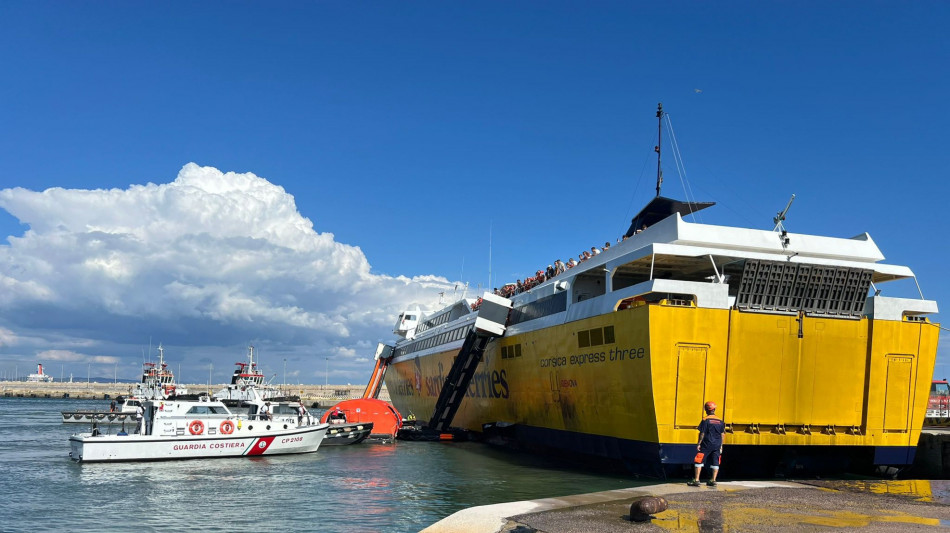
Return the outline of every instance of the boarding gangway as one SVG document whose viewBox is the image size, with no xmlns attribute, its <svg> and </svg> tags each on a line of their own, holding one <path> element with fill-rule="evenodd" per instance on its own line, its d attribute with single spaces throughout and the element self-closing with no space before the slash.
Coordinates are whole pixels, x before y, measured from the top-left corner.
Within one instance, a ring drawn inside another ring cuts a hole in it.
<svg viewBox="0 0 950 533">
<path fill-rule="evenodd" d="M 501 337 L 505 333 L 512 304 L 510 300 L 486 292 L 482 299 L 474 325 L 467 335 L 462 347 L 449 372 L 436 403 L 433 415 L 428 424 L 428 428 L 437 432 L 446 431 L 451 424 L 489 341 L 494 338 Z"/>
</svg>

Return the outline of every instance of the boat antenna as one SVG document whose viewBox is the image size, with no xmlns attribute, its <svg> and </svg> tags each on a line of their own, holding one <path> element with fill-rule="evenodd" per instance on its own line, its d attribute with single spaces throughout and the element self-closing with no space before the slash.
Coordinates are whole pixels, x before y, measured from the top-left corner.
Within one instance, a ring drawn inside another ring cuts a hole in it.
<svg viewBox="0 0 950 533">
<path fill-rule="evenodd" d="M 487 287 L 492 287 L 492 238 L 493 220 L 490 220 L 489 237 L 489 262 L 488 283 Z"/>
<path fill-rule="evenodd" d="M 656 195 L 659 198 L 663 179 L 662 175 L 661 160 L 662 132 L 662 119 L 664 114 L 661 101 L 658 105 L 658 109 L 656 115 L 658 119 L 658 142 L 655 147 L 655 151 L 657 154 L 657 172 Z"/>
</svg>

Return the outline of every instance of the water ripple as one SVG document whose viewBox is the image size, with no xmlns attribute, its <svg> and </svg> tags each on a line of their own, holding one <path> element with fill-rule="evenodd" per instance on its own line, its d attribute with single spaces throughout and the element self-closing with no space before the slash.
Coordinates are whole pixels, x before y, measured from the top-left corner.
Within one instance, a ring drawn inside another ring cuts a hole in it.
<svg viewBox="0 0 950 533">
<path fill-rule="evenodd" d="M 412 442 L 325 447 L 312 455 L 114 464 L 76 464 L 68 459 L 68 435 L 86 429 L 83 425 L 61 423 L 60 410 L 107 407 L 105 402 L 54 399 L 0 398 L 0 493 L 16 495 L 0 506 L 0 529 L 40 531 L 158 531 L 165 533 L 200 531 L 256 531 L 415 532 L 463 507 L 613 489 L 634 485 L 630 479 L 565 469 L 535 458 L 504 453 L 473 443 L 434 443 Z"/>
</svg>

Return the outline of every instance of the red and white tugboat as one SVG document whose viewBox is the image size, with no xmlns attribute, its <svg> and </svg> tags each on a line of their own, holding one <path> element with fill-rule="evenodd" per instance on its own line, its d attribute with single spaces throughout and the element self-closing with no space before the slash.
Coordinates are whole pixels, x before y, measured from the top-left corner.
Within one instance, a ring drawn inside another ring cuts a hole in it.
<svg viewBox="0 0 950 533">
<path fill-rule="evenodd" d="M 277 387 L 265 382 L 265 375 L 255 360 L 254 347 L 249 345 L 247 362 L 236 362 L 237 367 L 232 374 L 231 383 L 225 388 L 214 393 L 215 398 L 223 401 L 234 410 L 235 401 L 253 400 L 258 396 L 266 400 L 283 400 L 287 399 L 298 400 L 296 396 L 289 395 Z"/>
<path fill-rule="evenodd" d="M 103 434 L 95 424 L 91 432 L 69 436 L 71 459 L 80 462 L 146 461 L 309 453 L 317 451 L 330 425 L 316 421 L 299 405 L 292 405 L 286 402 L 272 405 L 263 402 L 255 415 L 239 415 L 231 412 L 224 403 L 206 396 L 201 396 L 196 399 L 175 398 L 150 400 L 143 403 L 145 412 L 139 427 L 134 434 L 119 433 L 112 435 Z"/>
<path fill-rule="evenodd" d="M 163 345 L 158 346 L 158 362 L 145 362 L 140 382 L 129 388 L 128 396 L 117 396 L 115 410 L 78 410 L 61 412 L 64 423 L 86 423 L 95 422 L 99 424 L 125 424 L 134 421 L 134 416 L 138 407 L 148 400 L 166 400 L 177 395 L 189 394 L 187 389 L 176 385 L 174 374 L 165 362 Z"/>
</svg>

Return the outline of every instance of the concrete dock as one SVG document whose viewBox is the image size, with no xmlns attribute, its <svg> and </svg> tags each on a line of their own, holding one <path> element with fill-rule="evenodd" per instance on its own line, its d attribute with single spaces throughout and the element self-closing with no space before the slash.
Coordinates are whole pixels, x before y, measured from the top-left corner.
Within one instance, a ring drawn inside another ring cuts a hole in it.
<svg viewBox="0 0 950 533">
<path fill-rule="evenodd" d="M 915 462 L 903 475 L 915 479 L 893 480 L 813 480 L 793 482 L 765 481 L 744 481 L 724 482 L 715 487 L 688 487 L 684 482 L 668 483 L 611 491 L 475 507 L 460 511 L 424 529 L 423 533 L 576 533 L 598 531 L 692 531 L 707 532 L 740 531 L 770 532 L 832 530 L 863 531 L 898 531 L 931 530 L 935 527 L 950 529 L 950 428 L 927 428 L 922 431 Z M 637 498 L 657 496 L 667 499 L 668 508 L 643 521 L 636 521 L 630 517 L 631 505 Z"/>
<path fill-rule="evenodd" d="M 423 533 L 576 533 L 600 531 L 626 531 L 639 532 L 668 531 L 715 532 L 729 531 L 788 532 L 827 530 L 868 531 L 929 531 L 935 527 L 950 528 L 950 482 L 921 480 L 888 481 L 724 482 L 715 487 L 689 487 L 682 483 L 666 483 L 649 486 L 579 495 L 476 507 L 460 511 L 424 529 Z M 668 501 L 668 509 L 639 522 L 632 521 L 629 515 L 632 501 L 642 496 L 661 496 Z"/>
</svg>

